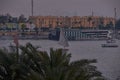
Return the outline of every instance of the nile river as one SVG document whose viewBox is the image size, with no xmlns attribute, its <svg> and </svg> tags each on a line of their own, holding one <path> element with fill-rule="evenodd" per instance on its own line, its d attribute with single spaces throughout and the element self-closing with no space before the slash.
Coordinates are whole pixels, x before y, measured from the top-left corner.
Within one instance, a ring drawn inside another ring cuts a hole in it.
<svg viewBox="0 0 120 80">
<path fill-rule="evenodd" d="M 102 49 L 101 44 L 105 43 L 105 41 L 70 41 L 69 44 L 70 46 L 68 47 L 69 51 L 72 55 L 71 59 L 73 60 L 86 59 L 97 59 L 98 63 L 96 63 L 96 65 L 98 68 L 98 70 L 102 72 L 104 76 L 111 80 L 115 80 L 118 76 L 120 76 L 120 41 L 117 41 L 117 43 L 119 46 L 118 48 L 103 48 Z M 56 49 L 57 48 L 61 48 L 63 47 L 59 45 L 57 41 L 43 40 L 19 40 L 19 43 L 23 45 L 28 42 L 34 43 L 32 44 L 34 45 L 41 46 L 41 50 L 45 50 L 49 51 L 49 47 L 50 49 L 51 47 Z M 3 47 L 9 46 L 10 42 L 14 42 L 11 40 L 0 40 L 0 47 L 1 47 L 5 46 Z"/>
</svg>

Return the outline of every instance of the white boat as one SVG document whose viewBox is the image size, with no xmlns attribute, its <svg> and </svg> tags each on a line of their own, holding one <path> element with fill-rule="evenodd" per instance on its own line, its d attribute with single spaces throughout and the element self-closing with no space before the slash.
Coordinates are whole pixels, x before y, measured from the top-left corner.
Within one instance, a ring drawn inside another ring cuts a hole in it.
<svg viewBox="0 0 120 80">
<path fill-rule="evenodd" d="M 115 43 L 117 41 L 114 39 L 109 39 L 105 42 L 110 43 Z"/>
<path fill-rule="evenodd" d="M 113 43 L 109 43 L 105 44 L 100 45 L 105 48 L 106 46 L 106 48 L 109 47 L 114 47 L 112 48 L 118 47 L 118 45 Z"/>
<path fill-rule="evenodd" d="M 115 43 L 116 41 L 113 36 L 114 36 L 113 33 L 113 31 L 111 30 L 109 30 L 107 36 L 108 40 L 105 42 L 110 43 Z"/>
<path fill-rule="evenodd" d="M 69 50 L 67 49 L 65 48 L 70 46 L 69 45 L 68 41 L 65 36 L 64 31 L 64 29 L 60 28 L 60 35 L 58 44 L 59 44 L 64 47 L 64 50 Z"/>
<path fill-rule="evenodd" d="M 108 36 L 107 34 L 108 39 L 105 44 L 100 45 L 105 48 L 106 46 L 106 48 L 109 47 L 113 47 L 114 48 L 119 46 L 116 44 L 116 40 L 115 40 L 113 35 L 113 31 L 108 31 Z"/>
</svg>

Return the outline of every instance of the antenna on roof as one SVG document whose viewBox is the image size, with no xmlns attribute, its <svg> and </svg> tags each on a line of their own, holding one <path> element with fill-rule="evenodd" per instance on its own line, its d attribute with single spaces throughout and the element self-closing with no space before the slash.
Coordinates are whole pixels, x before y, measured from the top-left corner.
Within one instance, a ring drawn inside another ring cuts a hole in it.
<svg viewBox="0 0 120 80">
<path fill-rule="evenodd" d="M 116 14 L 116 8 L 114 8 L 114 17 L 116 20 L 116 16 L 117 12 Z"/>
<path fill-rule="evenodd" d="M 94 13 L 92 9 L 92 18 L 94 15 Z"/>
<path fill-rule="evenodd" d="M 31 0 L 31 13 L 33 17 L 33 0 Z"/>
<path fill-rule="evenodd" d="M 115 28 L 116 20 L 116 8 L 114 8 L 114 16 L 115 22 L 114 26 Z"/>
<path fill-rule="evenodd" d="M 92 16 L 94 16 L 94 12 L 92 10 Z"/>
</svg>

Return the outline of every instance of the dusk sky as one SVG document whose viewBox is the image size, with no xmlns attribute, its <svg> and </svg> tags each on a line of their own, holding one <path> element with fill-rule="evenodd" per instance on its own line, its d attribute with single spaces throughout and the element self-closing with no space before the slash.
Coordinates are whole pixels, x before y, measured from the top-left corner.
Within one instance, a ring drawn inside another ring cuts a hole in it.
<svg viewBox="0 0 120 80">
<path fill-rule="evenodd" d="M 95 16 L 104 16 L 113 17 L 114 15 L 114 8 L 118 9 L 117 10 L 117 18 L 120 18 L 120 8 L 119 3 L 120 5 L 120 0 L 34 0 L 34 14 L 35 16 L 39 15 L 43 15 L 47 16 L 45 15 L 64 16 L 88 16 L 92 14 L 92 10 L 93 11 Z M 0 14 L 4 14 L 8 13 L 12 15 L 13 16 L 20 16 L 18 15 L 23 14 L 27 17 L 31 15 L 31 0 L 0 0 Z"/>
</svg>

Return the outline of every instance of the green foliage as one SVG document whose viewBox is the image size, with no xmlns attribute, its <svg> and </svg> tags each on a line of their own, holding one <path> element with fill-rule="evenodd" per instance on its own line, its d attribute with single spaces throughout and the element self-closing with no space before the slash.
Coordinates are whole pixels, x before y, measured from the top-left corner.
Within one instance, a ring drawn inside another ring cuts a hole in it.
<svg viewBox="0 0 120 80">
<path fill-rule="evenodd" d="M 101 73 L 101 72 L 98 71 L 96 66 L 90 64 L 98 62 L 95 59 L 91 60 L 86 59 L 75 61 L 70 62 L 71 54 L 67 53 L 63 53 L 63 49 L 57 49 L 55 50 L 51 48 L 49 53 L 48 53 L 45 51 L 39 51 L 38 48 L 29 43 L 28 42 L 25 46 L 21 46 L 18 48 L 22 51 L 21 52 L 19 55 L 19 61 L 16 60 L 16 52 L 8 52 L 1 50 L 0 51 L 0 80 L 92 80 L 105 80 Z"/>
<path fill-rule="evenodd" d="M 20 60 L 19 64 L 16 59 L 16 53 L 11 53 L 4 51 L 0 50 L 0 80 L 14 80 L 19 79 L 20 80 L 24 80 L 24 76 L 28 75 L 27 74 L 26 71 L 27 73 L 27 68 L 26 67 Z"/>
</svg>

